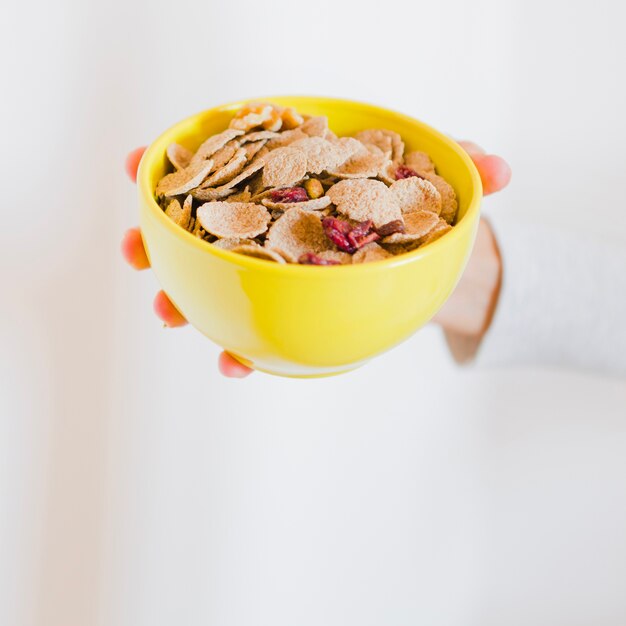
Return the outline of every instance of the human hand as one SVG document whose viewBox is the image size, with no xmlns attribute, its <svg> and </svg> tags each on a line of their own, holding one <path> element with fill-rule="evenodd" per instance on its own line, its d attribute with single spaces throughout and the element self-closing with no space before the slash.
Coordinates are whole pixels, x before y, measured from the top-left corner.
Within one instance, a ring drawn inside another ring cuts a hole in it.
<svg viewBox="0 0 626 626">
<path fill-rule="evenodd" d="M 488 317 L 486 312 L 488 308 L 484 301 L 489 301 L 491 293 L 496 290 L 499 279 L 493 281 L 494 267 L 499 278 L 500 272 L 500 263 L 495 242 L 489 245 L 488 227 L 482 220 L 476 245 L 464 276 L 454 293 L 435 319 L 446 331 L 468 335 Z M 501 190 L 508 184 L 511 175 L 509 165 L 499 157 L 487 154 L 478 146 L 471 142 L 460 142 L 475 163 L 481 176 L 485 195 Z M 150 266 L 139 228 L 131 228 L 124 234 L 121 247 L 122 253 L 127 262 L 136 270 L 145 270 Z M 163 291 L 159 291 L 155 296 L 153 307 L 156 314 L 168 327 L 174 328 L 186 325 L 187 321 Z M 245 366 L 226 352 L 221 352 L 218 361 L 219 369 L 224 376 L 234 378 L 242 378 L 250 374 L 253 370 Z M 131 180 L 135 183 L 140 160 L 146 148 L 141 146 L 128 154 L 126 161 L 126 171 Z M 475 288 L 477 284 L 481 285 L 480 289 Z"/>
<path fill-rule="evenodd" d="M 122 240 L 121 247 L 122 254 L 127 262 L 136 270 L 143 270 L 149 268 L 150 264 L 147 256 L 139 228 L 131 228 L 125 234 Z M 161 289 L 156 295 L 153 303 L 153 307 L 156 314 L 164 323 L 168 327 L 174 328 L 186 325 L 187 321 Z M 218 362 L 219 369 L 224 376 L 234 378 L 242 378 L 250 374 L 253 370 L 243 365 L 228 353 L 222 352 L 219 357 Z M 137 170 L 142 156 L 146 148 L 141 147 L 130 152 L 126 159 L 125 168 L 128 175 L 132 181 L 136 183 Z"/>
<path fill-rule="evenodd" d="M 490 324 L 497 303 L 502 275 L 502 261 L 496 240 L 488 222 L 481 218 L 473 250 L 463 275 L 454 292 L 435 317 L 433 321 L 442 327 L 454 358 L 460 363 L 470 360 L 475 354 L 482 339 Z M 460 145 L 466 150 L 474 162 L 481 176 L 484 196 L 501 190 L 507 186 L 511 177 L 510 166 L 501 157 L 485 154 L 483 149 L 471 142 L 461 141 Z"/>
</svg>

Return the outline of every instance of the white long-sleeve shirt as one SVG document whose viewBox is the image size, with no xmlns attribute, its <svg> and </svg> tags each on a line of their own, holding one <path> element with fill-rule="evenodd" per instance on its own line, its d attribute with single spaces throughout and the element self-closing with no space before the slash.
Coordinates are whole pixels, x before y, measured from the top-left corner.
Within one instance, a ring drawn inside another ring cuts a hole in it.
<svg viewBox="0 0 626 626">
<path fill-rule="evenodd" d="M 564 232 L 556 229 L 512 220 L 504 215 L 489 218 L 501 252 L 503 263 L 503 280 L 495 314 L 478 352 L 476 363 L 485 366 L 518 365 L 572 367 L 618 376 L 626 376 L 626 247 Z"/>
</svg>

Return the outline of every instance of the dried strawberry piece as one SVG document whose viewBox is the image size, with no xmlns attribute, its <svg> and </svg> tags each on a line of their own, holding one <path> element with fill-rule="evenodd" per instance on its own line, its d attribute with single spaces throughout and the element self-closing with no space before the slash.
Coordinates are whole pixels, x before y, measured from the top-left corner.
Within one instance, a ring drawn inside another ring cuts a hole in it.
<svg viewBox="0 0 626 626">
<path fill-rule="evenodd" d="M 313 253 L 309 252 L 301 255 L 298 260 L 299 264 L 328 266 L 333 265 L 340 265 L 341 263 L 336 260 L 324 259 Z"/>
<path fill-rule="evenodd" d="M 372 220 L 366 220 L 358 224 L 353 228 L 350 231 L 346 236 L 351 245 L 357 250 L 367 244 L 379 239 L 380 235 L 374 230 Z"/>
<path fill-rule="evenodd" d="M 352 254 L 365 245 L 380 239 L 380 235 L 374 230 L 373 221 L 367 220 L 359 223 L 353 227 L 347 222 L 331 217 L 327 217 L 322 222 L 325 232 L 329 239 L 341 250 Z"/>
<path fill-rule="evenodd" d="M 322 224 L 327 237 L 341 250 L 346 252 L 353 253 L 356 251 L 357 247 L 348 239 L 348 235 L 352 229 L 349 223 L 332 217 L 327 217 L 323 219 Z"/>
<path fill-rule="evenodd" d="M 295 203 L 309 200 L 309 197 L 305 189 L 301 187 L 290 187 L 286 188 L 274 189 L 270 194 L 271 202 L 282 203 Z"/>
<path fill-rule="evenodd" d="M 394 220 L 382 225 L 375 230 L 381 237 L 385 237 L 397 233 L 405 233 L 405 226 L 402 220 Z"/>
<path fill-rule="evenodd" d="M 400 165 L 395 172 L 395 180 L 399 180 L 413 177 L 424 178 L 418 174 L 415 170 L 404 165 Z"/>
</svg>

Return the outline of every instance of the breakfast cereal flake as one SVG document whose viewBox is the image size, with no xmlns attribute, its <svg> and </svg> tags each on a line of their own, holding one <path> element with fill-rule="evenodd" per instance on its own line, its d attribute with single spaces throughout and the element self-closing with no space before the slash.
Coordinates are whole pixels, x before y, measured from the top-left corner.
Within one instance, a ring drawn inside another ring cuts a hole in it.
<svg viewBox="0 0 626 626">
<path fill-rule="evenodd" d="M 438 215 L 441 213 L 442 205 L 442 200 L 439 193 L 433 184 L 426 180 L 416 177 L 411 177 L 393 182 L 389 188 L 390 193 L 394 195 L 398 203 L 402 213 L 409 213 L 420 210 L 432 211 Z"/>
<path fill-rule="evenodd" d="M 171 197 L 183 194 L 200 185 L 214 166 L 212 159 L 191 164 L 184 169 L 168 174 L 159 181 L 156 188 L 156 194 Z"/>
<path fill-rule="evenodd" d="M 293 208 L 286 212 L 274 222 L 269 230 L 266 241 L 266 246 L 276 250 L 290 262 L 296 262 L 302 254 L 310 252 L 318 254 L 325 250 L 333 249 L 332 244 L 325 235 L 320 219 L 314 212 L 304 211 L 298 208 Z"/>
<path fill-rule="evenodd" d="M 328 118 L 304 116 L 294 109 L 266 103 L 250 103 L 235 113 L 229 128 L 206 139 L 194 153 L 174 142 L 167 147 L 166 155 L 174 170 L 158 182 L 155 194 L 165 213 L 174 223 L 216 247 L 276 263 L 298 263 L 312 265 L 342 265 L 377 261 L 408 252 L 435 240 L 451 230 L 456 217 L 458 203 L 454 189 L 437 171 L 429 155 L 421 151 L 404 152 L 404 142 L 397 132 L 377 128 L 360 131 L 353 137 L 337 137 L 328 127 Z"/>
<path fill-rule="evenodd" d="M 402 219 L 400 207 L 395 197 L 383 182 L 370 179 L 353 179 L 351 180 L 343 180 L 332 186 L 326 193 L 337 207 L 337 211 L 357 221 L 372 220 L 376 227 L 398 219 Z"/>
<path fill-rule="evenodd" d="M 439 224 L 439 215 L 430 211 L 419 210 L 403 215 L 405 228 L 404 232 L 398 232 L 388 236 L 383 239 L 383 243 L 389 243 L 393 244 L 400 243 L 406 243 L 418 240 L 426 236 L 434 228 Z"/>
<path fill-rule="evenodd" d="M 188 166 L 194 153 L 182 146 L 176 143 L 171 143 L 166 150 L 166 154 L 170 162 L 176 170 L 183 170 Z"/>
<path fill-rule="evenodd" d="M 197 210 L 197 217 L 201 225 L 207 232 L 220 238 L 227 237 L 252 238 L 267 231 L 270 215 L 266 208 L 261 205 L 252 203 L 222 202 L 217 201 L 203 204 Z"/>
<path fill-rule="evenodd" d="M 262 182 L 265 187 L 276 187 L 291 186 L 300 181 L 307 173 L 307 155 L 302 151 L 293 147 L 282 147 L 269 152 L 264 158 L 264 164 Z"/>
<path fill-rule="evenodd" d="M 191 160 L 191 164 L 201 161 L 206 160 L 232 140 L 237 137 L 243 134 L 243 131 L 231 128 L 210 137 L 202 143 L 194 155 Z"/>
</svg>

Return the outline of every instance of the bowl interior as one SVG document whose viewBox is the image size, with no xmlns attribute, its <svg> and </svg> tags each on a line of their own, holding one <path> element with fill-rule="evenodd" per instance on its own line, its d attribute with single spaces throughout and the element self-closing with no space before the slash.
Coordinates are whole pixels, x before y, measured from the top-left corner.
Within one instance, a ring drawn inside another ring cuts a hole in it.
<svg viewBox="0 0 626 626">
<path fill-rule="evenodd" d="M 383 128 L 398 132 L 405 142 L 406 151 L 419 150 L 429 153 L 437 168 L 437 172 L 455 188 L 459 204 L 456 223 L 458 228 L 468 213 L 478 212 L 482 191 L 480 178 L 470 158 L 460 146 L 448 137 L 414 118 L 386 109 L 372 105 L 340 99 L 300 96 L 258 98 L 260 100 L 294 107 L 301 113 L 311 115 L 324 115 L 328 117 L 330 128 L 339 136 L 350 135 L 367 128 Z M 180 122 L 160 136 L 150 147 L 144 157 L 145 166 L 140 169 L 141 182 L 153 197 L 157 182 L 168 171 L 169 165 L 165 152 L 167 145 L 176 142 L 193 151 L 209 136 L 225 129 L 233 115 L 246 101 L 239 101 L 207 110 Z M 152 197 L 154 208 L 166 218 L 156 202 Z M 454 229 L 438 241 L 446 239 L 454 233 Z"/>
</svg>

